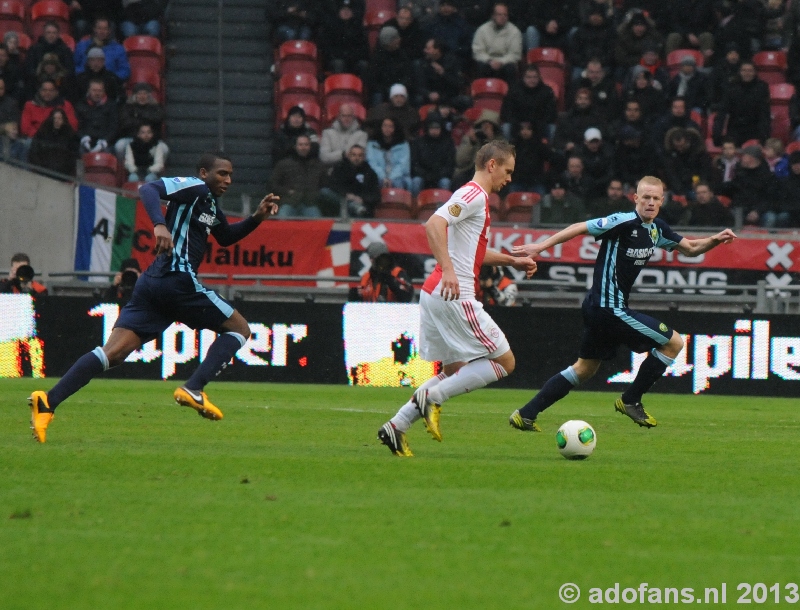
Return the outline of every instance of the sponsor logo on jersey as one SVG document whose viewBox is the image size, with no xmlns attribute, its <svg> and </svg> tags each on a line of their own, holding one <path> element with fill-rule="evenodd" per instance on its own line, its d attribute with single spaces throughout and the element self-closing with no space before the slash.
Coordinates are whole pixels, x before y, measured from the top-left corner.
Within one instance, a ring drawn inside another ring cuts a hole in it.
<svg viewBox="0 0 800 610">
<path fill-rule="evenodd" d="M 637 237 L 638 234 L 637 229 L 633 229 L 632 234 L 631 232 L 631 237 Z"/>
<path fill-rule="evenodd" d="M 213 226 L 216 219 L 213 214 L 206 213 L 202 213 L 198 218 L 198 222 L 211 226 Z"/>
<path fill-rule="evenodd" d="M 648 258 L 654 254 L 654 248 L 628 248 L 626 251 L 626 256 L 630 258 L 634 258 L 641 259 Z"/>
<path fill-rule="evenodd" d="M 602 228 L 606 223 L 606 219 L 605 218 L 601 218 L 596 221 L 596 223 L 598 228 Z"/>
<path fill-rule="evenodd" d="M 448 212 L 454 217 L 459 217 L 462 211 L 462 207 L 459 204 L 456 203 L 452 204 L 448 207 Z"/>
</svg>

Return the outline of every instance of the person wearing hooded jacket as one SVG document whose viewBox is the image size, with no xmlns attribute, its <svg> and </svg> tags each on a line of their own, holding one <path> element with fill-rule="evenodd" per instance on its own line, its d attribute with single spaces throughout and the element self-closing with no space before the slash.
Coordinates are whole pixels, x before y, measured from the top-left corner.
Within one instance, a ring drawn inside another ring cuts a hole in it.
<svg viewBox="0 0 800 610">
<path fill-rule="evenodd" d="M 272 159 L 274 164 L 293 153 L 296 139 L 301 135 L 308 136 L 311 143 L 313 156 L 319 157 L 319 138 L 317 134 L 306 122 L 306 114 L 302 107 L 298 106 L 293 106 L 288 113 L 281 128 L 274 133 L 272 152 Z"/>
<path fill-rule="evenodd" d="M 443 127 L 443 120 L 437 112 L 430 112 L 425 122 L 424 134 L 412 142 L 411 148 L 412 168 L 412 193 L 416 196 L 422 189 L 435 188 L 451 190 L 453 173 L 455 168 L 455 145 L 451 136 Z"/>
<path fill-rule="evenodd" d="M 403 132 L 392 118 L 383 118 L 380 129 L 375 138 L 367 142 L 366 153 L 367 161 L 378 176 L 383 188 L 395 187 L 411 191 L 411 153 L 409 144 L 405 139 Z"/>
<path fill-rule="evenodd" d="M 664 138 L 664 147 L 665 153 L 663 165 L 665 182 L 668 189 L 674 194 L 694 198 L 694 187 L 700 181 L 707 182 L 711 179 L 712 169 L 711 159 L 706 151 L 703 139 L 699 131 L 692 128 L 672 127 L 666 134 Z"/>
</svg>

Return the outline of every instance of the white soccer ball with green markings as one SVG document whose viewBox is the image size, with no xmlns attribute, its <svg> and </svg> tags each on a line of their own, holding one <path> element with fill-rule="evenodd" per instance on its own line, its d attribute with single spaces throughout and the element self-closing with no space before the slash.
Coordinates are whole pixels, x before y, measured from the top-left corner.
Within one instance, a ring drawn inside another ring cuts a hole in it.
<svg viewBox="0 0 800 610">
<path fill-rule="evenodd" d="M 564 423 L 558 430 L 556 434 L 556 444 L 561 454 L 566 458 L 572 460 L 580 460 L 585 459 L 591 455 L 596 445 L 596 432 L 587 422 L 580 420 L 571 420 Z"/>
</svg>

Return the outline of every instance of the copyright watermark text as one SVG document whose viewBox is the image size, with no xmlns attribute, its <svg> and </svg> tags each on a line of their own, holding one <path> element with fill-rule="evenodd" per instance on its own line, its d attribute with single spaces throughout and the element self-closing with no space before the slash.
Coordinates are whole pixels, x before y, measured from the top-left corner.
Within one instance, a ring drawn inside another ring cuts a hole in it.
<svg viewBox="0 0 800 610">
<path fill-rule="evenodd" d="M 652 586 L 648 583 L 641 583 L 636 587 L 622 587 L 618 582 L 608 588 L 590 587 L 587 591 L 587 600 L 593 604 L 630 604 L 637 603 L 666 604 L 670 603 L 701 604 L 727 604 L 730 596 L 731 603 L 744 604 L 762 604 L 767 602 L 793 604 L 800 602 L 800 587 L 795 583 L 739 583 L 735 586 L 723 582 L 719 586 L 700 589 L 689 587 L 660 587 Z M 559 587 L 558 595 L 560 600 L 567 604 L 576 603 L 581 597 L 581 587 L 573 583 L 565 583 Z"/>
</svg>

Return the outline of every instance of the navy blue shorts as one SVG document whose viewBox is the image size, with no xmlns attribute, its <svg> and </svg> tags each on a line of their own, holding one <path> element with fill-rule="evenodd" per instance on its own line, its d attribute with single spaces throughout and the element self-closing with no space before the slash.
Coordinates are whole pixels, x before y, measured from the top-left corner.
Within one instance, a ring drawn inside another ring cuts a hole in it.
<svg viewBox="0 0 800 610">
<path fill-rule="evenodd" d="M 123 307 L 117 320 L 115 326 L 133 331 L 145 342 L 155 338 L 174 322 L 180 322 L 194 329 L 202 328 L 217 330 L 234 312 L 234 306 L 214 292 L 202 286 L 193 275 L 187 272 L 171 272 L 161 277 L 154 277 L 143 273 L 136 282 L 130 301 Z"/>
<path fill-rule="evenodd" d="M 633 352 L 642 353 L 664 345 L 672 338 L 673 330 L 665 324 L 651 317 L 628 308 L 616 308 L 600 307 L 593 304 L 590 293 L 583 302 L 582 309 L 584 328 L 579 355 L 581 359 L 609 360 L 615 357 L 618 346 L 625 345 Z"/>
</svg>

